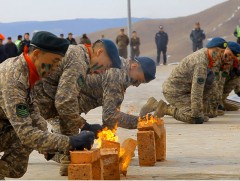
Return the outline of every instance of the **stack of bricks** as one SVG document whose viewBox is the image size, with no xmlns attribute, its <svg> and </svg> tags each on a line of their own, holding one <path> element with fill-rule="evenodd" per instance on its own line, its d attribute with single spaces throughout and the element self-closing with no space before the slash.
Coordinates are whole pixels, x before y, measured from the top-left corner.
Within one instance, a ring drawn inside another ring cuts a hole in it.
<svg viewBox="0 0 240 181">
<path fill-rule="evenodd" d="M 74 151 L 70 152 L 71 161 L 68 167 L 68 179 L 71 180 L 102 180 L 103 178 L 102 166 L 102 162 L 100 158 L 100 149 L 93 149 L 89 151 Z"/>
<path fill-rule="evenodd" d="M 155 119 L 155 123 L 148 121 L 150 122 L 143 121 L 138 123 L 137 141 L 138 147 L 139 165 L 142 166 L 154 166 L 157 160 L 158 161 L 162 161 L 166 160 L 166 131 L 163 122 L 163 120 L 159 119 Z"/>
<path fill-rule="evenodd" d="M 120 143 L 111 141 L 102 140 L 102 143 L 100 152 L 101 156 L 101 160 L 103 164 L 103 179 L 106 180 L 120 180 L 119 161 L 120 147 Z"/>
</svg>

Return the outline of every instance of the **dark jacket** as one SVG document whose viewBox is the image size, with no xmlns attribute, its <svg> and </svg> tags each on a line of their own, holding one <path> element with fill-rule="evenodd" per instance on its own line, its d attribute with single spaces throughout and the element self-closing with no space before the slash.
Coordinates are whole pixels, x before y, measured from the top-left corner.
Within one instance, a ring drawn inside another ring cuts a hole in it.
<svg viewBox="0 0 240 181">
<path fill-rule="evenodd" d="M 21 42 L 19 46 L 19 53 L 18 51 L 19 55 L 22 53 L 23 53 L 24 49 L 25 46 L 29 48 L 30 44 L 30 39 L 29 41 L 25 39 L 22 41 Z"/>
<path fill-rule="evenodd" d="M 131 48 L 134 50 L 139 50 L 140 42 L 139 36 L 138 38 L 137 36 L 135 40 L 135 38 L 131 38 L 130 43 Z"/>
<path fill-rule="evenodd" d="M 18 56 L 18 51 L 17 46 L 13 43 L 9 43 L 5 44 L 5 51 L 8 59 L 9 58 Z"/>
<path fill-rule="evenodd" d="M 198 44 L 198 43 L 202 43 L 202 41 L 206 38 L 204 30 L 200 29 L 199 30 L 197 29 L 193 29 L 190 35 L 190 40 L 191 38 L 192 42 Z"/>
<path fill-rule="evenodd" d="M 91 42 L 89 38 L 82 38 L 84 37 L 80 38 L 80 43 L 78 44 L 91 44 Z"/>
<path fill-rule="evenodd" d="M 155 37 L 155 41 L 157 48 L 157 49 L 166 48 L 168 43 L 168 34 L 166 32 L 162 32 L 158 31 L 160 32 L 156 33 Z"/>
<path fill-rule="evenodd" d="M 116 39 L 116 43 L 118 47 L 118 49 L 123 49 L 127 48 L 128 44 L 129 44 L 129 40 L 128 36 L 124 34 L 125 35 L 118 35 Z"/>
<path fill-rule="evenodd" d="M 0 62 L 1 64 L 4 60 L 8 59 L 7 58 L 4 45 L 0 45 Z"/>
<path fill-rule="evenodd" d="M 66 38 L 69 42 L 71 45 L 77 45 L 76 41 L 73 37 L 71 40 L 68 38 Z"/>
</svg>

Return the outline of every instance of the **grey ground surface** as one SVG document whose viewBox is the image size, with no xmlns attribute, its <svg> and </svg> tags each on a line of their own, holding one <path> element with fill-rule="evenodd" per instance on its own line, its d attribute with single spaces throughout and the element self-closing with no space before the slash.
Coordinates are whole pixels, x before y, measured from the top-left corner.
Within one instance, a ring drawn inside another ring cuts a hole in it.
<svg viewBox="0 0 240 181">
<path fill-rule="evenodd" d="M 167 133 L 167 160 L 163 162 L 157 162 L 155 166 L 151 167 L 140 167 L 138 163 L 138 157 L 137 150 L 135 151 L 135 155 L 128 169 L 127 177 L 121 176 L 121 179 L 138 180 L 150 180 L 154 179 L 158 180 L 163 179 L 182 179 L 186 180 L 205 179 L 229 179 L 240 180 L 240 111 L 235 112 L 226 112 L 224 116 L 210 119 L 210 121 L 201 125 L 192 125 L 179 122 L 170 117 L 164 117 L 165 125 Z M 122 111 L 138 115 L 141 107 L 149 97 L 153 96 L 157 99 L 163 99 L 163 96 L 161 92 L 162 88 L 161 86 L 164 80 L 167 78 L 171 71 L 176 65 L 169 65 L 167 66 L 161 66 L 157 67 L 157 75 L 156 79 L 148 84 L 141 85 L 137 88 L 131 87 L 127 90 L 124 101 L 122 105 Z M 52 161 L 45 161 L 44 157 L 35 151 L 31 155 L 27 173 L 20 179 L 27 180 L 67 180 L 67 177 L 61 177 L 59 174 L 59 164 Z M 82 115 L 91 123 L 101 123 L 101 107 L 91 111 L 86 115 Z M 135 139 L 137 130 L 130 130 L 119 128 L 117 134 L 121 142 L 130 137 Z"/>
</svg>

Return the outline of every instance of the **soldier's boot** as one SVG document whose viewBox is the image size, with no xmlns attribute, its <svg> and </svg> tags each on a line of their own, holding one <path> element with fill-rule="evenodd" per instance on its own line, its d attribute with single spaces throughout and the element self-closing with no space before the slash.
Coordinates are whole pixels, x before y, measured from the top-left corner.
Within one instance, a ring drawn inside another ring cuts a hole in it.
<svg viewBox="0 0 240 181">
<path fill-rule="evenodd" d="M 224 103 L 224 107 L 226 111 L 238 111 L 239 109 L 239 107 L 235 105 L 230 103 L 224 102 L 223 105 Z"/>
<path fill-rule="evenodd" d="M 208 122 L 209 121 L 209 117 L 204 115 L 204 122 Z"/>
<path fill-rule="evenodd" d="M 155 111 L 157 107 L 158 103 L 158 102 L 154 97 L 150 97 L 145 105 L 141 108 L 140 113 L 140 117 L 142 117 L 151 112 Z"/>
<path fill-rule="evenodd" d="M 62 176 L 68 176 L 68 166 L 70 163 L 70 156 L 68 155 L 64 155 L 66 156 L 62 158 L 61 161 L 60 169 L 59 174 Z"/>
<path fill-rule="evenodd" d="M 222 110 L 217 110 L 217 116 L 223 116 L 224 115 L 224 111 Z"/>
<path fill-rule="evenodd" d="M 176 108 L 172 107 L 165 102 L 166 101 L 160 100 L 157 107 L 155 112 L 154 115 L 155 116 L 159 118 L 161 118 L 165 116 L 163 115 L 175 116 Z"/>
</svg>

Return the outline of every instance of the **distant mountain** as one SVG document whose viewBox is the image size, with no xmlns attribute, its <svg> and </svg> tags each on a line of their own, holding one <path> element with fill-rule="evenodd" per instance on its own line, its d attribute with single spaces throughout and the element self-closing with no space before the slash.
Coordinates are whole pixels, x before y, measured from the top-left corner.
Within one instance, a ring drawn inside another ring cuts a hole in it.
<svg viewBox="0 0 240 181">
<path fill-rule="evenodd" d="M 140 51 L 141 51 L 140 55 L 149 56 L 156 60 L 156 48 L 154 40 L 155 36 L 159 29 L 158 28 L 160 24 L 164 26 L 165 30 L 169 36 L 169 43 L 168 48 L 169 62 L 179 61 L 186 56 L 192 52 L 192 43 L 189 37 L 191 31 L 194 27 L 195 22 L 199 21 L 206 34 L 206 39 L 204 42 L 204 47 L 210 38 L 216 36 L 220 36 L 224 37 L 228 41 L 236 41 L 236 39 L 233 35 L 234 28 L 239 24 L 240 16 L 240 0 L 230 0 L 215 6 L 193 15 L 183 17 L 167 19 L 162 19 L 146 20 L 134 23 L 133 22 L 132 30 L 136 30 L 141 41 Z M 103 34 L 104 34 L 106 38 L 112 39 L 114 42 L 119 31 L 119 27 L 110 29 L 89 34 L 90 39 L 93 41 L 97 39 Z M 162 64 L 162 58 L 161 61 Z"/>
<path fill-rule="evenodd" d="M 74 36 L 80 35 L 84 33 L 90 33 L 106 29 L 117 27 L 122 27 L 127 26 L 127 18 L 120 18 L 116 19 L 78 19 L 70 20 L 48 21 L 30 21 L 22 22 L 4 23 L 0 23 L 0 33 L 4 34 L 6 37 L 10 36 L 14 39 L 16 39 L 17 35 L 22 34 L 26 33 L 24 32 L 28 32 L 31 34 L 35 31 L 40 30 L 44 30 L 49 31 L 58 35 L 62 33 L 63 33 L 66 37 L 69 32 L 73 32 Z M 132 18 L 132 23 L 138 22 L 140 21 L 147 20 L 144 18 Z"/>
</svg>

